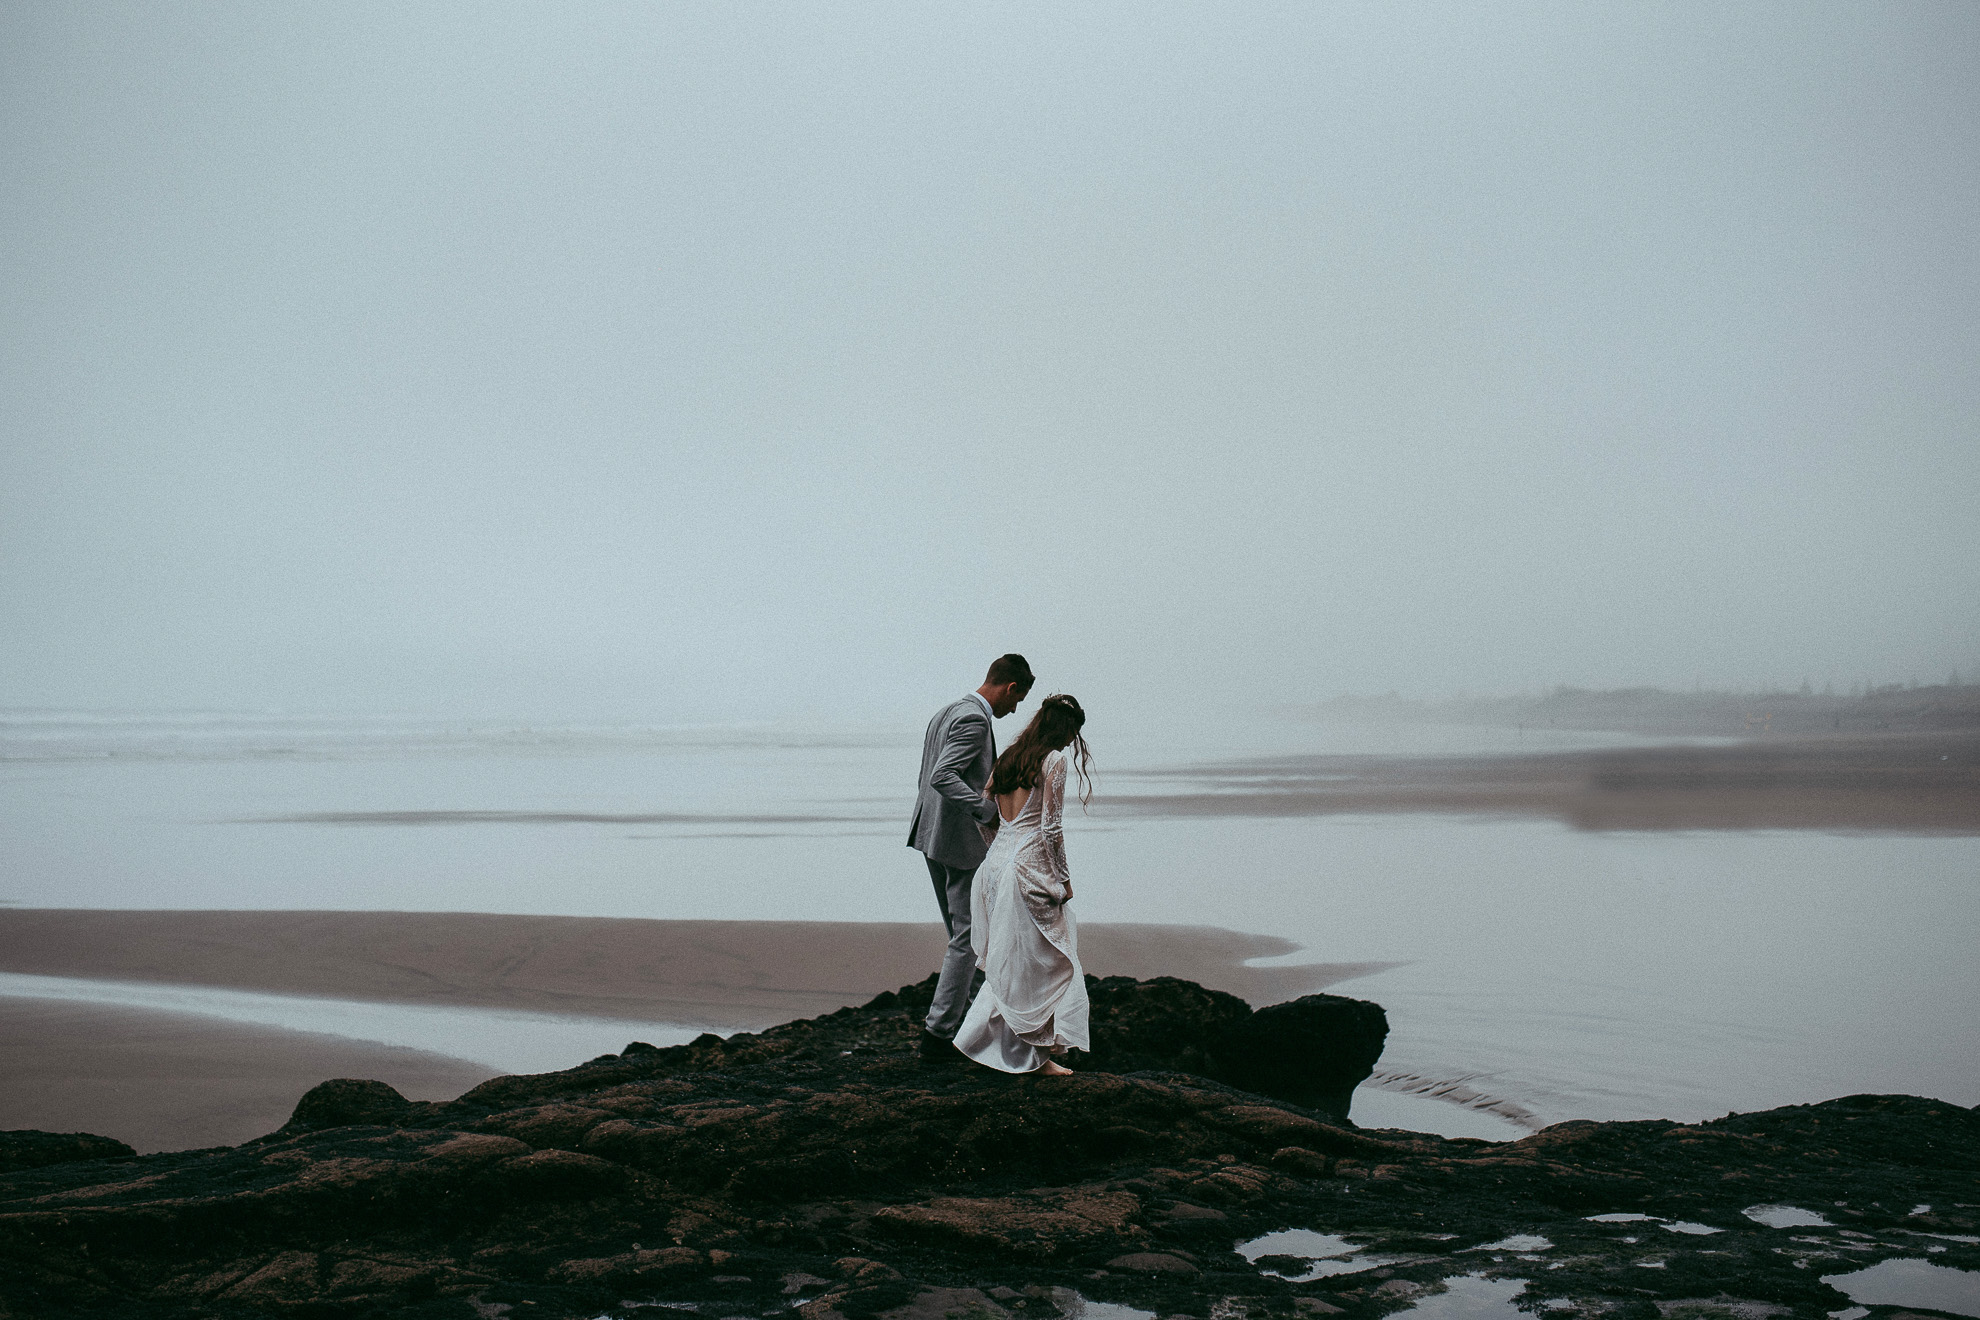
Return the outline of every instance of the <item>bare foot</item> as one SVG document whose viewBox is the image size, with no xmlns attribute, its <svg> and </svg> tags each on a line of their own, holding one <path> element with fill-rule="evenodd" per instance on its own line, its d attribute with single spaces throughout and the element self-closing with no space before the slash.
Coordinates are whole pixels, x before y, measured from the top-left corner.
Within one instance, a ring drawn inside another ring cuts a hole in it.
<svg viewBox="0 0 1980 1320">
<path fill-rule="evenodd" d="M 1074 1074 L 1072 1070 L 1048 1059 L 1036 1072 L 1040 1075 L 1047 1076 L 1068 1076 Z"/>
</svg>

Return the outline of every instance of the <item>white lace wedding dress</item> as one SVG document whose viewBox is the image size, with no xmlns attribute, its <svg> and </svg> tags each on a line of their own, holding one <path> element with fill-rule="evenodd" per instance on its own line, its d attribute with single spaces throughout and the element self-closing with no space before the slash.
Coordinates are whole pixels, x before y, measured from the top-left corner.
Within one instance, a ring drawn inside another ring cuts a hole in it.
<svg viewBox="0 0 1980 1320">
<path fill-rule="evenodd" d="M 977 1063 L 1012 1073 L 1033 1072 L 1063 1048 L 1089 1049 L 1089 1008 L 1083 970 L 1076 951 L 1076 924 L 1067 904 L 1070 886 L 1061 826 L 1068 759 L 1055 751 L 1042 764 L 1040 780 L 1015 819 L 1003 824 L 972 885 L 971 937 L 977 963 L 986 977 L 956 1036 L 954 1045 Z"/>
</svg>

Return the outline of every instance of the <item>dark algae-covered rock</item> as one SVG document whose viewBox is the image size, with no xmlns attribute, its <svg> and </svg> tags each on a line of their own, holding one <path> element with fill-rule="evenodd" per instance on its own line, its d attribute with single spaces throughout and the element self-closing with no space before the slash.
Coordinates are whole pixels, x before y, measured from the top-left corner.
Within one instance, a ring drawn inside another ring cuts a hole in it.
<svg viewBox="0 0 1980 1320">
<path fill-rule="evenodd" d="M 135 1156 L 135 1151 L 125 1143 L 105 1137 L 80 1133 L 62 1134 L 28 1130 L 0 1131 L 0 1174 L 58 1164 Z"/>
<path fill-rule="evenodd" d="M 1219 1076 L 1247 1089 L 1298 1102 L 1344 1119 L 1349 1113 L 1353 1089 L 1371 1073 L 1382 1052 L 1388 1030 L 1385 1012 L 1378 1004 L 1339 996 L 1314 994 L 1258 1010 L 1237 1027 L 1219 1051 Z"/>
<path fill-rule="evenodd" d="M 334 1079 L 315 1086 L 300 1101 L 282 1132 L 288 1133 L 368 1123 L 390 1123 L 401 1117 L 412 1105 L 392 1087 L 378 1081 L 359 1079 Z"/>
<path fill-rule="evenodd" d="M 1241 999 L 1172 977 L 1148 980 L 1114 977 L 1089 980 L 1094 1020 L 1094 1049 L 1087 1066 L 1118 1072 L 1173 1069 L 1224 1082 L 1346 1117 L 1353 1088 L 1372 1073 L 1389 1030 L 1383 1009 L 1377 1003 L 1318 993 L 1255 1011 Z"/>
<path fill-rule="evenodd" d="M 656 1305 L 705 1315 L 827 1320 L 1063 1317 L 1092 1300 L 1215 1320 L 1384 1315 L 1439 1293 L 1497 1289 L 1526 1308 L 1643 1320 L 1824 1318 L 1851 1301 L 1823 1279 L 1901 1256 L 1955 1269 L 1980 1269 L 1980 1114 L 1951 1104 L 1900 1096 L 1862 1096 L 1704 1122 L 1565 1123 L 1509 1144 L 1360 1129 L 1338 1117 L 1346 1088 L 1373 1066 L 1385 1027 L 1378 1006 L 1322 995 L 1261 1011 L 1181 980 L 1094 982 L 1095 1051 L 1071 1078 L 1010 1077 L 962 1064 L 923 1065 L 915 1045 L 927 983 L 828 1016 L 662 1050 L 639 1044 L 560 1073 L 495 1079 L 448 1103 L 411 1103 L 380 1083 L 340 1078 L 312 1089 L 280 1132 L 238 1147 L 141 1157 L 103 1138 L 0 1135 L 0 1317 L 456 1317 L 634 1317 Z"/>
</svg>

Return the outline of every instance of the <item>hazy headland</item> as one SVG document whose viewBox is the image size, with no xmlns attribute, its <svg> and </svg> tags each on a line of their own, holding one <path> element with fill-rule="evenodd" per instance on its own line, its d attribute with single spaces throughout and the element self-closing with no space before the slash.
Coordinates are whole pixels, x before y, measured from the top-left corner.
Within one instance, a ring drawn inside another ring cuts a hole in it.
<svg viewBox="0 0 1980 1320">
<path fill-rule="evenodd" d="M 1866 684 L 1847 692 L 1817 691 L 1808 683 L 1795 690 L 1718 690 L 1670 691 L 1654 687 L 1595 690 L 1563 685 L 1539 695 L 1410 698 L 1397 695 L 1342 695 L 1329 700 L 1282 707 L 1288 717 L 1322 722 L 1413 723 L 1621 732 L 1663 737 L 1753 738 L 1973 732 L 1980 729 L 1980 684 L 1962 683 L 1956 675 L 1944 685 Z"/>
</svg>

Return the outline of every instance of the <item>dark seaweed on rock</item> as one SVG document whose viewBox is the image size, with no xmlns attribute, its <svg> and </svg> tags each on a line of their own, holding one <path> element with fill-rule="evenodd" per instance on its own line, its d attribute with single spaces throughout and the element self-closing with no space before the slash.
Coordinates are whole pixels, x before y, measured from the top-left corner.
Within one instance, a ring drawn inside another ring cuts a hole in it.
<svg viewBox="0 0 1980 1320">
<path fill-rule="evenodd" d="M 29 1130 L 0 1131 L 0 1174 L 52 1165 L 135 1156 L 134 1150 L 126 1143 L 105 1137 L 80 1133 L 61 1134 Z"/>
<path fill-rule="evenodd" d="M 1369 1076 L 1380 1057 L 1389 1027 L 1381 1005 L 1342 996 L 1315 994 L 1255 1011 L 1239 998 L 1172 977 L 1140 981 L 1128 977 L 1088 978 L 1094 1019 L 1094 1050 L 1085 1066 L 1116 1072 L 1174 1069 L 1309 1106 L 1344 1120 L 1348 1114 L 1354 1086 Z"/>
<path fill-rule="evenodd" d="M 1359 1130 L 1334 1116 L 1378 1056 L 1386 1026 L 1379 1006 L 1323 995 L 1262 1011 L 1181 980 L 1093 982 L 1096 1050 L 1070 1079 L 1011 1078 L 968 1066 L 923 1066 L 914 1047 L 928 982 L 813 1020 L 661 1050 L 639 1044 L 560 1073 L 494 1079 L 447 1103 L 412 1103 L 379 1082 L 343 1078 L 313 1088 L 281 1131 L 235 1148 L 140 1157 L 100 1138 L 0 1137 L 0 1317 L 591 1317 L 658 1302 L 723 1315 L 832 1320 L 1053 1316 L 1078 1291 L 1173 1316 L 1382 1315 L 1467 1272 L 1514 1274 L 1582 1313 L 1652 1319 L 1658 1302 L 1759 1301 L 1809 1320 L 1849 1305 L 1820 1276 L 1933 1245 L 1937 1263 L 1980 1268 L 1980 1251 L 1941 1235 L 1973 1235 L 1980 1196 L 1980 1116 L 1958 1106 L 1906 1097 L 1857 1097 L 1704 1123 L 1564 1123 L 1513 1144 Z M 1349 1235 L 1382 1256 L 1367 1268 L 1294 1284 L 1296 1258 L 1243 1259 L 1238 1242 L 1288 1226 Z M 1833 1230 L 1767 1230 L 1739 1212 L 1764 1200 L 1820 1207 Z M 1581 1218 L 1620 1209 L 1703 1222 L 1724 1231 L 1695 1237 Z M 1538 1254 L 1478 1249 L 1511 1233 L 1543 1234 L 1553 1245 Z"/>
</svg>

